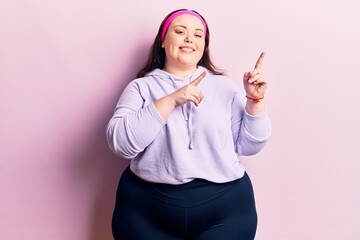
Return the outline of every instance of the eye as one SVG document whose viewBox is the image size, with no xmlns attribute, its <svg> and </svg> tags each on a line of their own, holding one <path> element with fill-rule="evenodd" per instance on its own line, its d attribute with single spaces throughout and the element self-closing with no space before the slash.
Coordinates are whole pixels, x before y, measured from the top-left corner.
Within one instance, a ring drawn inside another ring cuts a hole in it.
<svg viewBox="0 0 360 240">
<path fill-rule="evenodd" d="M 180 30 L 175 30 L 175 33 L 180 35 L 184 34 L 184 31 Z"/>
<path fill-rule="evenodd" d="M 204 37 L 203 36 L 202 34 L 195 34 L 195 37 L 200 38 Z"/>
</svg>

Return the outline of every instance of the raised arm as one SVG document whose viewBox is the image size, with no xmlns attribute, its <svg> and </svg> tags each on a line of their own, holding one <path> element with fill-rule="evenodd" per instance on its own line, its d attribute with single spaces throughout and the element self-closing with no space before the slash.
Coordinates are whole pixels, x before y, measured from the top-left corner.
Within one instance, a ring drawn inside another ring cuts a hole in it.
<svg viewBox="0 0 360 240">
<path fill-rule="evenodd" d="M 246 108 L 247 112 L 252 115 L 257 115 L 261 114 L 266 111 L 265 101 L 264 97 L 268 86 L 268 81 L 264 76 L 262 72 L 262 64 L 265 56 L 265 52 L 262 52 L 257 61 L 253 70 L 248 72 L 244 73 L 243 81 L 244 87 L 246 94 L 247 99 Z"/>
</svg>

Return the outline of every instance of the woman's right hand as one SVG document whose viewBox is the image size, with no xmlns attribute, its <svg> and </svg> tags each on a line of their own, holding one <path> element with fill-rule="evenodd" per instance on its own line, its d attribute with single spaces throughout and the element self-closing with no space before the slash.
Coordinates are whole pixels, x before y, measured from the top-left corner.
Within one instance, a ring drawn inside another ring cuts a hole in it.
<svg viewBox="0 0 360 240">
<path fill-rule="evenodd" d="M 201 90 L 198 87 L 199 84 L 205 76 L 206 75 L 206 71 L 203 72 L 203 73 L 190 83 L 182 87 L 170 95 L 173 99 L 175 103 L 175 107 L 181 106 L 182 105 L 189 101 L 193 102 L 197 107 L 201 102 L 204 97 Z"/>
<path fill-rule="evenodd" d="M 199 84 L 205 76 L 206 74 L 205 70 L 202 74 L 190 83 L 182 87 L 176 91 L 171 94 L 154 101 L 154 105 L 162 118 L 165 122 L 168 119 L 171 113 L 175 108 L 184 104 L 189 101 L 193 102 L 197 106 L 199 105 L 204 97 L 201 90 L 198 87 Z"/>
</svg>

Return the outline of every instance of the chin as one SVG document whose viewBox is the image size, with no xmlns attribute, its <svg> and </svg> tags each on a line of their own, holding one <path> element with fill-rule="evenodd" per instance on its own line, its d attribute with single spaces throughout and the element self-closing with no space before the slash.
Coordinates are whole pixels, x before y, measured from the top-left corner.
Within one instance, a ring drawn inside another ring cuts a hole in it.
<svg viewBox="0 0 360 240">
<path fill-rule="evenodd" d="M 184 60 L 186 61 L 181 61 L 181 59 L 179 63 L 184 66 L 191 67 L 192 67 L 192 66 L 196 68 L 196 67 L 200 61 L 200 59 L 198 60 L 197 58 L 194 62 L 194 60 L 189 61 L 191 60 L 188 61 Z"/>
</svg>

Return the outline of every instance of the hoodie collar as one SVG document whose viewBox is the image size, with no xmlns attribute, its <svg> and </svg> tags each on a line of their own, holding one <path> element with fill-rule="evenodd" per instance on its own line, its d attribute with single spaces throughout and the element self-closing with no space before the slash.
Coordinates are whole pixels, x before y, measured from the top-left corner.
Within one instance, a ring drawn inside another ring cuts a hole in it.
<svg viewBox="0 0 360 240">
<path fill-rule="evenodd" d="M 198 66 L 196 70 L 192 73 L 184 77 L 180 77 L 165 71 L 161 69 L 155 69 L 152 71 L 146 74 L 146 76 L 156 75 L 157 76 L 161 78 L 168 79 L 170 79 L 174 81 L 179 81 L 183 82 L 184 80 L 191 81 L 197 77 L 204 71 L 207 69 L 201 66 Z"/>
</svg>

